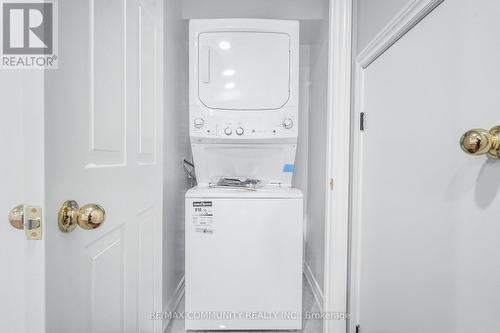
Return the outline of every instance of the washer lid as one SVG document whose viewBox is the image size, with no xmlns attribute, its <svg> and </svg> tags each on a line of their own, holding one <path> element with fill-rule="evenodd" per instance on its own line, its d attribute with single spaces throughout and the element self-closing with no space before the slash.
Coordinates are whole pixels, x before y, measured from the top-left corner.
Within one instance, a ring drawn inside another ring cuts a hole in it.
<svg viewBox="0 0 500 333">
<path fill-rule="evenodd" d="M 280 199 L 303 199 L 303 194 L 299 189 L 293 188 L 288 188 L 276 186 L 268 186 L 252 191 L 241 189 L 213 188 L 197 186 L 188 190 L 185 197 L 188 198 L 230 198 L 234 199 L 243 198 L 257 198 Z"/>
<path fill-rule="evenodd" d="M 232 31 L 228 32 L 207 32 L 199 34 L 198 41 L 198 71 L 199 99 L 206 107 L 214 109 L 243 110 L 263 110 L 278 109 L 284 106 L 290 98 L 290 35 L 286 33 L 274 32 Z"/>
</svg>

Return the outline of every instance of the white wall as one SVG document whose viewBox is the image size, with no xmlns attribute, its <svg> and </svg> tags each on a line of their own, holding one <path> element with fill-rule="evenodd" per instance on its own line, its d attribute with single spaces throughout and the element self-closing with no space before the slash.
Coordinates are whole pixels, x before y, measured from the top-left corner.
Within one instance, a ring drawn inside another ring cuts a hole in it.
<svg viewBox="0 0 500 333">
<path fill-rule="evenodd" d="M 399 12 L 414 0 L 356 0 L 356 8 L 357 14 L 354 22 L 357 22 L 357 26 L 355 30 L 357 30 L 357 54 L 365 48 L 368 44 L 392 19 Z"/>
<path fill-rule="evenodd" d="M 323 4 L 323 12 L 325 16 L 316 32 L 315 39 L 310 46 L 310 76 L 308 133 L 308 174 L 306 218 L 307 224 L 306 231 L 305 254 L 306 269 L 310 270 L 319 287 L 323 290 L 324 272 L 324 254 L 325 220 L 326 159 L 326 141 L 328 74 L 328 34 L 329 30 L 328 9 L 328 4 L 326 0 Z"/>
<path fill-rule="evenodd" d="M 189 158 L 190 152 L 188 125 L 188 22 L 182 19 L 181 0 L 166 0 L 165 5 L 165 63 L 164 128 L 164 181 L 163 260 L 163 289 L 164 309 L 170 312 L 175 304 L 175 297 L 184 275 L 184 197 L 186 189 L 191 186 L 186 177 L 182 161 L 184 157 Z"/>
<path fill-rule="evenodd" d="M 250 1 L 246 0 L 183 0 L 183 18 L 259 18 L 282 19 L 320 19 L 323 17 L 322 4 L 324 0 L 262 0 L 254 0 Z"/>
<path fill-rule="evenodd" d="M 299 84 L 299 136 L 295 164 L 295 171 L 292 182 L 292 186 L 296 187 L 302 191 L 304 196 L 304 208 L 307 204 L 308 172 L 308 134 L 309 128 L 308 124 L 309 112 L 309 99 L 310 71 L 309 46 L 307 45 L 300 45 L 300 61 Z M 306 209 L 304 209 L 304 239 L 305 239 L 307 228 L 307 220 Z"/>
</svg>

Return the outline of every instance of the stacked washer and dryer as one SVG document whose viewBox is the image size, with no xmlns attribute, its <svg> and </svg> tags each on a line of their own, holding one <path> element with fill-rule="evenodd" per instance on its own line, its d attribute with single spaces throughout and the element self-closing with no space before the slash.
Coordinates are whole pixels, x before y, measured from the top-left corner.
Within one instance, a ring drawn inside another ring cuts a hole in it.
<svg viewBox="0 0 500 333">
<path fill-rule="evenodd" d="M 189 130 L 198 185 L 186 192 L 186 271 L 185 290 L 186 330 L 256 330 L 301 329 L 302 319 L 303 194 L 291 186 L 298 137 L 299 65 L 299 25 L 298 21 L 249 19 L 190 20 L 189 41 L 189 100 Z"/>
</svg>

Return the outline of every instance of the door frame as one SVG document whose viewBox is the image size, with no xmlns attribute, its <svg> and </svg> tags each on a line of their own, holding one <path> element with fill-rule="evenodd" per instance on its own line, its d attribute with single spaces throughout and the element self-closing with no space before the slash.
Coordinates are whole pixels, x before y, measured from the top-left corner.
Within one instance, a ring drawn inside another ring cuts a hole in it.
<svg viewBox="0 0 500 333">
<path fill-rule="evenodd" d="M 356 327 L 360 321 L 359 314 L 359 305 L 360 287 L 359 282 L 360 268 L 362 217 L 362 189 L 363 181 L 362 177 L 363 165 L 363 134 L 360 130 L 360 113 L 364 112 L 365 70 L 419 23 L 445 0 L 415 0 L 408 3 L 367 45 L 354 60 L 352 112 L 351 124 L 352 132 L 352 164 L 350 204 L 350 230 L 349 239 L 350 245 L 348 279 L 348 310 L 350 316 L 348 332 L 356 332 Z M 370 115 L 366 115 L 367 120 Z"/>
<path fill-rule="evenodd" d="M 329 0 L 328 92 L 327 109 L 327 178 L 325 182 L 326 192 L 325 225 L 324 282 L 324 302 L 322 311 L 326 313 L 348 313 L 348 270 L 349 238 L 349 197 L 350 187 L 349 183 L 350 167 L 351 98 L 351 84 L 353 0 Z M 345 333 L 347 329 L 347 320 L 331 320 L 325 319 L 323 323 L 323 333 Z"/>
</svg>

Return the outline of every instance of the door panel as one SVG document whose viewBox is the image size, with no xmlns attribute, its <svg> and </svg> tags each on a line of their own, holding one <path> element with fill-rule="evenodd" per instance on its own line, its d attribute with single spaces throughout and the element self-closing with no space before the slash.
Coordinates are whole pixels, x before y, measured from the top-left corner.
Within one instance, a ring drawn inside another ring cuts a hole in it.
<svg viewBox="0 0 500 333">
<path fill-rule="evenodd" d="M 483 157 L 472 157 L 463 153 L 459 146 L 459 137 L 468 129 L 478 127 L 489 128 L 499 123 L 498 96 L 500 69 L 494 64 L 500 55 L 500 44 L 494 42 L 500 27 L 500 3 L 486 0 L 476 1 L 456 0 L 443 3 L 373 63 L 363 71 L 362 111 L 366 113 L 366 130 L 362 133 L 361 170 L 361 204 L 359 225 L 355 225 L 355 234 L 359 236 L 357 251 L 359 267 L 355 284 L 357 298 L 355 312 L 363 333 L 419 332 L 499 332 L 500 292 L 500 225 L 497 217 L 500 213 L 500 162 Z"/>
<path fill-rule="evenodd" d="M 90 76 L 87 80 L 90 84 L 90 104 L 89 108 L 90 116 L 91 146 L 89 160 L 90 165 L 124 164 L 126 111 L 125 86 L 125 79 L 126 73 L 124 65 L 125 60 L 126 26 L 126 0 L 108 0 L 104 1 L 90 0 L 89 26 L 90 32 L 89 50 L 90 54 Z"/>
<path fill-rule="evenodd" d="M 123 302 L 122 298 L 123 282 L 123 242 L 120 230 L 116 230 L 113 232 L 109 232 L 106 236 L 87 245 L 86 252 L 88 257 L 90 272 L 89 278 L 90 288 L 89 299 L 90 297 L 90 319 L 92 327 L 92 332 L 122 332 L 123 314 L 122 310 Z"/>
<path fill-rule="evenodd" d="M 139 77 L 140 82 L 139 101 L 139 112 L 140 116 L 139 121 L 140 138 L 139 161 L 143 164 L 151 164 L 155 163 L 155 147 L 157 135 L 155 126 L 157 122 L 155 110 L 158 89 L 155 77 L 159 69 L 157 62 L 163 60 L 156 57 L 159 40 L 154 22 L 154 18 L 145 10 L 140 7 L 138 11 L 139 29 L 139 68 L 140 72 Z"/>
<path fill-rule="evenodd" d="M 162 322 L 150 320 L 150 312 L 162 310 L 161 287 L 161 231 L 162 185 L 161 149 L 162 98 L 162 2 L 129 0 L 83 1 L 63 1 L 59 5 L 60 39 L 59 43 L 60 65 L 58 71 L 50 71 L 46 76 L 46 121 L 47 254 L 46 265 L 47 287 L 47 332 L 160 332 Z M 97 203 L 106 209 L 106 222 L 98 229 L 84 230 L 78 227 L 70 233 L 62 233 L 57 226 L 57 213 L 63 202 L 70 199 L 75 200 L 80 204 Z"/>
</svg>

